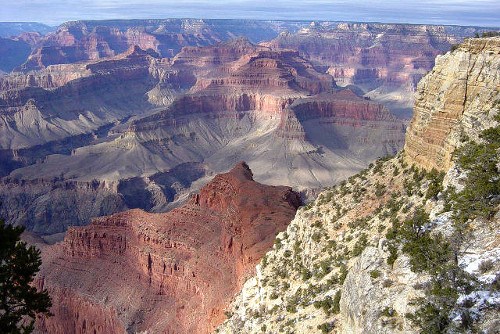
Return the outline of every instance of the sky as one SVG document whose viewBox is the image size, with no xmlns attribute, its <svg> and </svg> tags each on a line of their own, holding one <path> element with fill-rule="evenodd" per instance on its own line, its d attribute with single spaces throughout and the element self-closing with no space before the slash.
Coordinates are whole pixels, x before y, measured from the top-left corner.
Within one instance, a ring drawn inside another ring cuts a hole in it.
<svg viewBox="0 0 500 334">
<path fill-rule="evenodd" d="M 439 1 L 425 0 L 389 0 L 385 1 L 353 0 L 232 0 L 120 0 L 0 0 L 0 22 L 39 22 L 54 26 L 69 20 L 83 20 L 147 18 L 230 18 L 293 20 L 316 20 L 415 23 L 466 25 L 500 27 L 500 0 L 443 0 Z"/>
</svg>

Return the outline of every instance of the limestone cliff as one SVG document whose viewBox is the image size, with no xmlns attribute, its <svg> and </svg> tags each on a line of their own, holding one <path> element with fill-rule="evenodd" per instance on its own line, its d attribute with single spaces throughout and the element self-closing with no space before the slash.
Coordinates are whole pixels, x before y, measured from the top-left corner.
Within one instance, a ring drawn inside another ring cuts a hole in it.
<svg viewBox="0 0 500 334">
<path fill-rule="evenodd" d="M 452 153 L 460 142 L 461 137 L 477 134 L 479 130 L 489 126 L 492 122 L 493 116 L 492 109 L 500 92 L 499 80 L 500 56 L 500 38 L 468 39 L 455 50 L 449 54 L 437 58 L 435 67 L 419 84 L 415 98 L 414 117 L 407 130 L 404 150 L 407 161 L 428 169 L 434 168 L 445 171 L 452 166 Z"/>
<path fill-rule="evenodd" d="M 400 152 L 396 157 L 378 160 L 367 169 L 335 187 L 322 192 L 315 201 L 300 209 L 286 231 L 278 234 L 272 251 L 268 252 L 256 268 L 256 275 L 245 283 L 243 289 L 227 311 L 228 319 L 215 331 L 221 333 L 415 333 L 423 330 L 453 333 L 467 331 L 472 332 L 495 333 L 500 329 L 498 283 L 500 279 L 500 233 L 498 168 L 499 164 L 499 86 L 498 66 L 500 46 L 497 38 L 469 40 L 438 60 L 436 68 L 420 83 L 415 115 L 404 152 Z M 458 145 L 476 157 L 463 157 L 451 168 L 450 156 Z M 470 141 L 458 136 L 447 147 L 443 143 L 449 131 L 459 134 L 463 129 Z M 449 154 L 445 160 L 432 150 L 440 146 Z M 430 167 L 436 167 L 447 173 L 426 172 Z M 480 190 L 475 184 L 482 177 L 484 183 Z M 446 103 L 430 98 L 440 94 Z M 427 153 L 423 145 L 417 146 L 414 142 L 425 143 L 430 149 Z M 474 212 L 481 204 L 486 214 Z M 485 165 L 470 168 L 483 159 Z M 490 129 L 481 135 L 483 129 Z"/>
</svg>

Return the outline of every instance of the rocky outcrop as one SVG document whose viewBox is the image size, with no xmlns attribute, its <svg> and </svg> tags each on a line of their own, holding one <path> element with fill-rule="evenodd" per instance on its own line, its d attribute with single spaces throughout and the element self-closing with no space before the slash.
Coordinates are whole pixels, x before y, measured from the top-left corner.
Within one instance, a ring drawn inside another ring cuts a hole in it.
<svg viewBox="0 0 500 334">
<path fill-rule="evenodd" d="M 287 187 L 273 187 L 255 183 L 248 165 L 239 162 L 230 172 L 217 176 L 185 205 L 164 214 L 150 214 L 138 209 L 96 219 L 89 226 L 69 229 L 64 242 L 43 249 L 43 266 L 38 277 L 39 284 L 48 289 L 53 297 L 53 316 L 38 323 L 38 329 L 43 332 L 58 333 L 95 331 L 113 333 L 145 331 L 168 333 L 207 333 L 222 321 L 224 309 L 261 257 L 271 247 L 275 234 L 285 229 L 300 203 L 299 196 Z"/>
<path fill-rule="evenodd" d="M 500 90 L 498 69 L 500 65 L 500 38 L 480 38 L 468 39 L 454 51 L 437 58 L 435 67 L 419 84 L 415 99 L 414 116 L 408 130 L 405 146 L 405 156 L 408 162 L 430 170 L 434 168 L 445 171 L 449 169 L 452 163 L 452 153 L 460 143 L 461 137 L 471 135 L 491 124 L 493 115 L 490 111 L 498 101 Z"/>
<path fill-rule="evenodd" d="M 498 133 L 498 92 L 498 38 L 467 40 L 455 51 L 438 59 L 436 67 L 419 85 L 419 96 L 426 96 L 425 108 L 418 102 L 404 151 L 392 158 L 378 160 L 367 169 L 335 187 L 325 190 L 312 202 L 300 209 L 286 231 L 279 233 L 273 247 L 256 267 L 256 275 L 247 281 L 228 311 L 228 319 L 214 332 L 221 333 L 419 333 L 421 329 L 441 331 L 460 331 L 469 328 L 487 333 L 498 332 L 498 308 L 500 301 L 497 285 L 500 275 L 500 265 L 493 258 L 500 254 L 498 227 L 500 223 L 498 200 L 494 190 L 481 198 L 481 191 L 471 188 L 480 172 L 475 170 L 472 184 L 463 166 L 452 166 L 433 151 L 432 135 L 445 126 L 450 134 L 460 127 L 472 142 L 481 142 L 480 134 L 483 129 L 491 129 L 490 138 Z M 488 216 L 471 216 L 463 222 L 465 207 L 456 208 L 458 200 L 446 196 L 451 186 L 458 190 L 454 197 L 473 196 L 472 204 L 482 200 L 491 212 Z M 453 96 L 455 91 L 461 98 L 457 104 L 448 101 L 443 108 L 437 96 Z M 465 143 L 462 135 L 451 146 L 441 145 L 442 149 L 452 150 Z M 434 172 L 426 174 L 425 169 L 432 167 L 445 171 L 441 179 Z M 422 156 L 412 154 L 415 142 L 422 143 Z M 495 171 L 489 171 L 487 182 L 495 182 Z M 498 170 L 499 160 L 490 153 L 491 162 Z M 433 260 L 427 258 L 441 252 L 446 255 Z M 439 325 L 435 322 L 438 313 L 441 318 Z M 424 145 L 431 147 L 426 156 Z M 492 148 L 498 149 L 494 138 Z M 458 274 L 464 281 L 457 283 Z M 465 92 L 458 87 L 469 87 Z M 431 268 L 422 269 L 425 263 Z M 452 269 L 454 275 L 446 276 Z M 441 292 L 446 285 L 446 295 Z M 454 117 L 441 116 L 451 113 Z M 454 250 L 447 253 L 447 246 Z"/>
</svg>

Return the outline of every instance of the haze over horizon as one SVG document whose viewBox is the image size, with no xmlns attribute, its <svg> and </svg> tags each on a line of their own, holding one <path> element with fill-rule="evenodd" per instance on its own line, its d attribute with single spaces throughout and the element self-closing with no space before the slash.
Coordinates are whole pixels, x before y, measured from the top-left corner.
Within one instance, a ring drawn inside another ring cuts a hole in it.
<svg viewBox="0 0 500 334">
<path fill-rule="evenodd" d="M 306 20 L 354 21 L 375 22 L 410 23 L 483 26 L 496 27 L 500 26 L 500 2 L 495 0 L 478 0 L 474 1 L 454 0 L 443 0 L 439 1 L 425 0 L 417 2 L 405 0 L 387 0 L 379 3 L 365 0 L 355 1 L 335 0 L 331 1 L 319 0 L 300 1 L 296 0 L 276 0 L 271 2 L 264 0 L 231 0 L 227 1 L 217 0 L 208 1 L 204 0 L 177 1 L 165 0 L 81 0 L 75 3 L 70 0 L 20 0 L 3 4 L 0 18 L 0 22 L 39 22 L 54 26 L 67 21 L 78 20 L 184 18 L 225 19 Z"/>
</svg>

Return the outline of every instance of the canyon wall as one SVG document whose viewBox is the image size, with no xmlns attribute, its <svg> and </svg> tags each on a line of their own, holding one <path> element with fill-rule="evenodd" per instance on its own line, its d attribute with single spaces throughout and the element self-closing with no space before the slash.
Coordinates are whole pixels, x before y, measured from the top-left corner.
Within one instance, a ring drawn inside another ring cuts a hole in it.
<svg viewBox="0 0 500 334">
<path fill-rule="evenodd" d="M 320 193 L 316 200 L 299 209 L 286 231 L 278 234 L 274 246 L 256 267 L 256 275 L 247 281 L 227 312 L 228 318 L 214 333 L 420 333 L 424 331 L 447 332 L 474 331 L 486 333 L 499 332 L 498 309 L 500 302 L 497 286 L 500 276 L 500 266 L 496 259 L 500 253 L 498 228 L 500 224 L 496 170 L 486 171 L 453 163 L 450 158 L 456 148 L 471 142 L 482 142 L 480 135 L 485 128 L 490 130 L 490 148 L 498 150 L 499 83 L 498 66 L 500 46 L 500 37 L 465 40 L 456 50 L 438 58 L 436 66 L 419 84 L 415 114 L 406 137 L 405 149 L 392 158 L 379 159 L 367 169 Z M 481 203 L 491 210 L 489 214 L 463 217 Z M 477 179 L 486 180 L 491 191 L 483 196 L 483 189 L 474 189 Z M 500 167 L 498 154 L 485 154 L 496 168 Z M 434 168 L 444 172 L 440 177 L 424 170 Z M 457 203 L 469 196 L 466 207 L 458 207 Z M 445 194 L 456 189 L 456 199 Z M 459 283 L 455 277 L 463 277 Z M 479 150 L 473 154 L 484 154 Z"/>
<path fill-rule="evenodd" d="M 69 228 L 63 243 L 43 248 L 43 265 L 37 283 L 47 289 L 53 298 L 52 316 L 38 323 L 38 331 L 53 333 L 83 332 L 114 333 L 149 331 L 160 333 L 207 333 L 223 320 L 225 307 L 265 252 L 270 248 L 277 233 L 285 229 L 300 204 L 299 196 L 289 188 L 266 186 L 255 182 L 251 171 L 246 163 L 239 163 L 230 172 L 216 176 L 183 206 L 163 214 L 151 214 L 138 209 L 96 219 L 88 226 Z"/>
<path fill-rule="evenodd" d="M 480 39 L 468 39 L 449 55 L 437 58 L 435 67 L 419 84 L 415 98 L 414 115 L 407 132 L 404 150 L 407 162 L 429 169 L 448 170 L 452 164 L 452 153 L 465 136 L 470 136 L 493 122 L 493 115 L 490 111 L 497 104 L 500 91 L 498 69 L 500 65 L 500 38 Z"/>
<path fill-rule="evenodd" d="M 469 27 L 451 27 L 445 26 L 366 23 L 314 22 L 295 33 L 283 33 L 265 45 L 274 48 L 286 48 L 298 50 L 302 56 L 319 68 L 325 69 L 342 86 L 354 85 L 361 88 L 366 95 L 388 105 L 393 111 L 406 118 L 411 118 L 412 96 L 420 79 L 433 67 L 435 57 L 448 51 L 452 45 L 460 42 L 463 38 L 472 36 L 481 29 Z"/>
<path fill-rule="evenodd" d="M 164 19 L 162 20 L 119 20 L 97 21 L 75 21 L 62 24 L 55 32 L 47 34 L 40 42 L 23 65 L 18 68 L 24 71 L 42 68 L 54 64 L 72 63 L 105 58 L 114 56 L 124 52 L 131 46 L 138 46 L 145 50 L 150 49 L 165 57 L 172 57 L 176 54 L 185 46 L 206 46 L 241 36 L 246 36 L 254 42 L 271 39 L 284 29 L 296 30 L 300 23 L 291 21 L 277 21 L 273 22 L 245 20 L 213 20 L 191 19 Z"/>
</svg>

